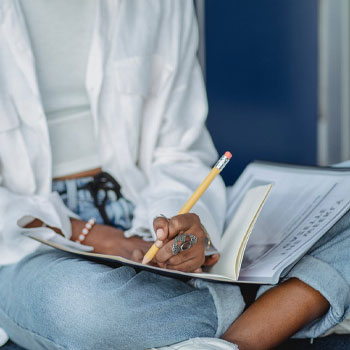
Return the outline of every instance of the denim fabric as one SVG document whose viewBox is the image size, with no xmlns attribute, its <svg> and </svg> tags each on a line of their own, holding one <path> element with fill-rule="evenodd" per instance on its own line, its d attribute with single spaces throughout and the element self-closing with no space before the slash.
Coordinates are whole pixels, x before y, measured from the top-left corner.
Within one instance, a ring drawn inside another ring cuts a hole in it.
<svg viewBox="0 0 350 350">
<path fill-rule="evenodd" d="M 182 281 L 143 271 L 138 273 L 131 267 L 112 268 L 104 265 L 76 258 L 75 256 L 48 248 L 44 248 L 28 256 L 18 263 L 0 270 L 0 279 L 2 287 L 0 291 L 0 324 L 15 342 L 26 348 L 35 350 L 44 349 L 119 349 L 142 349 L 154 346 L 163 346 L 194 337 L 214 337 L 217 327 L 216 309 L 212 298 L 207 289 L 196 289 Z"/>
<path fill-rule="evenodd" d="M 16 344 L 14 344 L 11 340 L 9 341 L 2 347 L 0 348 L 3 350 L 23 350 L 25 349 L 21 347 Z"/>
<path fill-rule="evenodd" d="M 87 221 L 92 217 L 96 218 L 96 222 L 99 224 L 103 224 L 103 220 L 98 210 L 94 204 L 93 199 L 89 191 L 85 188 L 88 183 L 94 179 L 91 176 L 72 180 L 53 181 L 52 190 L 58 192 L 67 207 L 80 216 L 82 220 Z M 116 194 L 111 191 L 107 191 L 106 209 L 106 213 L 112 225 L 121 229 L 126 230 L 130 228 L 133 216 L 134 205 L 129 201 L 123 198 L 117 199 Z M 97 196 L 100 201 L 104 195 L 103 191 L 99 191 Z"/>
<path fill-rule="evenodd" d="M 164 346 L 197 337 L 219 337 L 243 310 L 244 302 L 237 286 L 205 282 L 189 284 L 178 279 L 170 278 L 124 266 L 115 268 L 78 258 L 72 255 L 43 246 L 36 252 L 27 256 L 16 264 L 0 268 L 0 327 L 4 328 L 12 340 L 27 349 L 39 350 L 44 349 L 104 349 L 133 350 Z M 91 179 L 85 179 L 55 182 L 52 189 L 60 193 L 67 206 L 85 220 L 93 216 L 101 223 L 102 219 L 94 204 L 89 192 L 82 187 Z M 131 222 L 133 205 L 123 199 L 109 198 L 106 210 L 114 225 L 128 229 Z"/>
</svg>

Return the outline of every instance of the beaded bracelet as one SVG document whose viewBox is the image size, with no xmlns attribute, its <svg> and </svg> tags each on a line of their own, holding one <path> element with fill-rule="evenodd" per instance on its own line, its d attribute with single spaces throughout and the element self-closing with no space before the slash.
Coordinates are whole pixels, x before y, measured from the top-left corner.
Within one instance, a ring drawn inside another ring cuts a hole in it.
<svg viewBox="0 0 350 350">
<path fill-rule="evenodd" d="M 81 233 L 76 241 L 76 242 L 81 243 L 85 240 L 87 235 L 88 235 L 92 228 L 95 224 L 96 223 L 96 219 L 94 218 L 90 218 L 86 223 L 84 228 L 83 228 Z"/>
</svg>

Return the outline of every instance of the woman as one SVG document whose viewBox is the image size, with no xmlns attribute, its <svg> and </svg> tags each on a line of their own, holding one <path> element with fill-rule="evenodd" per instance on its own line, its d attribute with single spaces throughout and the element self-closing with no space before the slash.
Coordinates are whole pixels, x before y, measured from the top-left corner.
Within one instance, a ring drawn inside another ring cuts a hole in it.
<svg viewBox="0 0 350 350">
<path fill-rule="evenodd" d="M 115 268 L 87 261 L 44 247 L 20 234 L 25 230 L 34 230 L 47 238 L 68 239 L 77 247 L 140 260 L 154 239 L 161 248 L 153 263 L 185 271 L 198 271 L 203 264 L 213 264 L 217 261 L 225 210 L 225 190 L 222 180 L 217 180 L 194 208 L 194 213 L 173 217 L 208 171 L 217 155 L 204 124 L 207 108 L 204 86 L 196 57 L 197 34 L 191 1 L 54 1 L 34 0 L 30 2 L 3 0 L 0 4 L 0 76 L 0 147 L 1 175 L 0 200 L 1 217 L 0 234 L 0 324 L 15 342 L 29 349 L 140 349 L 171 344 L 195 337 L 224 337 L 228 342 L 218 340 L 221 346 L 235 348 L 230 342 L 238 342 L 241 348 L 261 346 L 261 316 L 271 311 L 270 305 L 279 301 L 283 312 L 294 312 L 292 322 L 284 323 L 285 332 L 278 332 L 284 313 L 279 313 L 270 321 L 276 332 L 263 342 L 266 348 L 289 336 L 309 322 L 326 313 L 329 308 L 327 299 L 296 277 L 264 295 L 233 324 L 245 306 L 238 287 L 197 281 L 189 283 L 126 267 Z M 187 251 L 174 256 L 171 252 L 172 238 L 185 230 L 197 236 L 198 242 Z M 294 303 L 284 302 L 295 294 Z M 311 312 L 303 312 L 304 301 Z M 251 329 L 254 337 L 241 331 Z"/>
<path fill-rule="evenodd" d="M 192 5 L 185 1 L 17 1 L 0 1 L 1 24 L 0 151 L 2 181 L 0 190 L 1 212 L 0 278 L 1 282 L 1 326 L 15 342 L 29 349 L 52 348 L 135 349 L 169 344 L 197 336 L 220 336 L 242 309 L 241 297 L 232 295 L 231 302 L 238 301 L 227 320 L 218 316 L 212 295 L 208 288 L 198 289 L 183 282 L 124 267 L 117 269 L 77 259 L 43 247 L 22 235 L 23 227 L 39 232 L 47 238 L 60 237 L 55 230 L 81 248 L 92 246 L 95 251 L 138 258 L 145 252 L 156 237 L 152 220 L 161 214 L 173 217 L 209 170 L 217 155 L 204 124 L 207 110 L 204 86 L 199 65 L 196 59 L 197 37 Z M 157 257 L 159 264 L 190 271 L 200 268 L 204 261 L 205 233 L 196 215 L 190 214 L 171 220 L 172 236 L 186 225 L 199 242 L 186 253 L 173 257 L 164 245 Z M 222 180 L 218 178 L 198 204 L 195 211 L 210 234 L 213 247 L 218 247 L 225 214 L 225 190 Z M 160 217 L 155 223 L 161 240 L 168 232 L 168 221 Z M 76 242 L 89 219 L 97 219 L 82 244 Z M 167 318 L 171 313 L 173 321 L 171 328 Z M 106 202 L 100 187 L 108 193 Z M 220 287 L 216 294 L 224 293 L 225 288 Z M 185 313 L 182 305 L 190 305 Z"/>
</svg>

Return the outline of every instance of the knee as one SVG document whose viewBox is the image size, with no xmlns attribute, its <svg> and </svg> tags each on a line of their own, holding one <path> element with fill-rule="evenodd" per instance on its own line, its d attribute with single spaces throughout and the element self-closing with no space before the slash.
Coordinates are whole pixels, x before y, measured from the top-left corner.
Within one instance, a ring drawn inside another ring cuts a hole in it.
<svg viewBox="0 0 350 350">
<path fill-rule="evenodd" d="M 122 349 L 120 342 L 124 323 L 122 318 L 124 311 L 117 306 L 120 304 L 117 299 L 113 302 L 102 290 L 99 297 L 92 289 L 74 282 L 69 285 L 61 286 L 56 290 L 51 290 L 42 291 L 41 298 L 41 311 L 37 307 L 36 312 L 41 319 L 41 323 L 45 329 L 46 334 L 56 343 L 64 347 L 85 350 L 94 349 Z M 121 312 L 114 312 L 117 308 Z"/>
<path fill-rule="evenodd" d="M 179 307 L 165 298 L 163 302 L 158 301 L 153 304 L 149 303 L 150 292 L 141 296 L 137 291 L 137 287 L 143 290 L 139 280 L 135 285 L 130 285 L 130 276 L 128 275 L 124 282 L 118 285 L 104 284 L 101 288 L 101 283 L 91 282 L 92 276 L 88 281 L 64 278 L 54 284 L 46 286 L 40 293 L 41 303 L 41 310 L 37 309 L 40 313 L 41 323 L 45 323 L 47 332 L 56 343 L 68 348 L 89 350 L 90 349 L 142 349 L 154 346 L 173 343 L 193 337 L 204 336 L 214 336 L 216 328 L 209 320 L 216 319 L 214 304 L 206 313 L 202 311 L 203 321 L 194 315 L 188 314 L 186 319 L 189 323 L 183 324 L 184 317 Z M 182 297 L 182 302 L 188 298 Z"/>
</svg>

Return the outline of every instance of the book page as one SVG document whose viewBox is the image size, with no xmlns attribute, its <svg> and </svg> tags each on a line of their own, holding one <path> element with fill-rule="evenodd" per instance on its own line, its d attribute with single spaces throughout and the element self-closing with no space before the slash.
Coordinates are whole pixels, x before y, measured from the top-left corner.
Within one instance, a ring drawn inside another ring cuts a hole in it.
<svg viewBox="0 0 350 350">
<path fill-rule="evenodd" d="M 287 166 L 258 163 L 253 163 L 247 167 L 229 194 L 228 220 L 230 211 L 235 211 L 239 204 L 239 200 L 249 188 L 257 184 L 274 183 L 270 196 L 259 217 L 248 242 L 241 269 L 239 280 L 250 281 L 259 280 L 268 283 L 277 283 L 281 272 L 287 267 L 296 262 L 306 253 L 308 249 L 340 219 L 350 207 L 350 171 Z"/>
<path fill-rule="evenodd" d="M 221 275 L 237 280 L 245 248 L 257 218 L 267 197 L 267 196 L 271 189 L 271 185 L 266 185 L 264 186 L 259 186 L 248 190 L 233 217 L 231 222 L 228 227 L 224 232 L 221 244 L 222 247 L 221 256 L 217 264 L 210 269 L 210 273 Z"/>
</svg>

